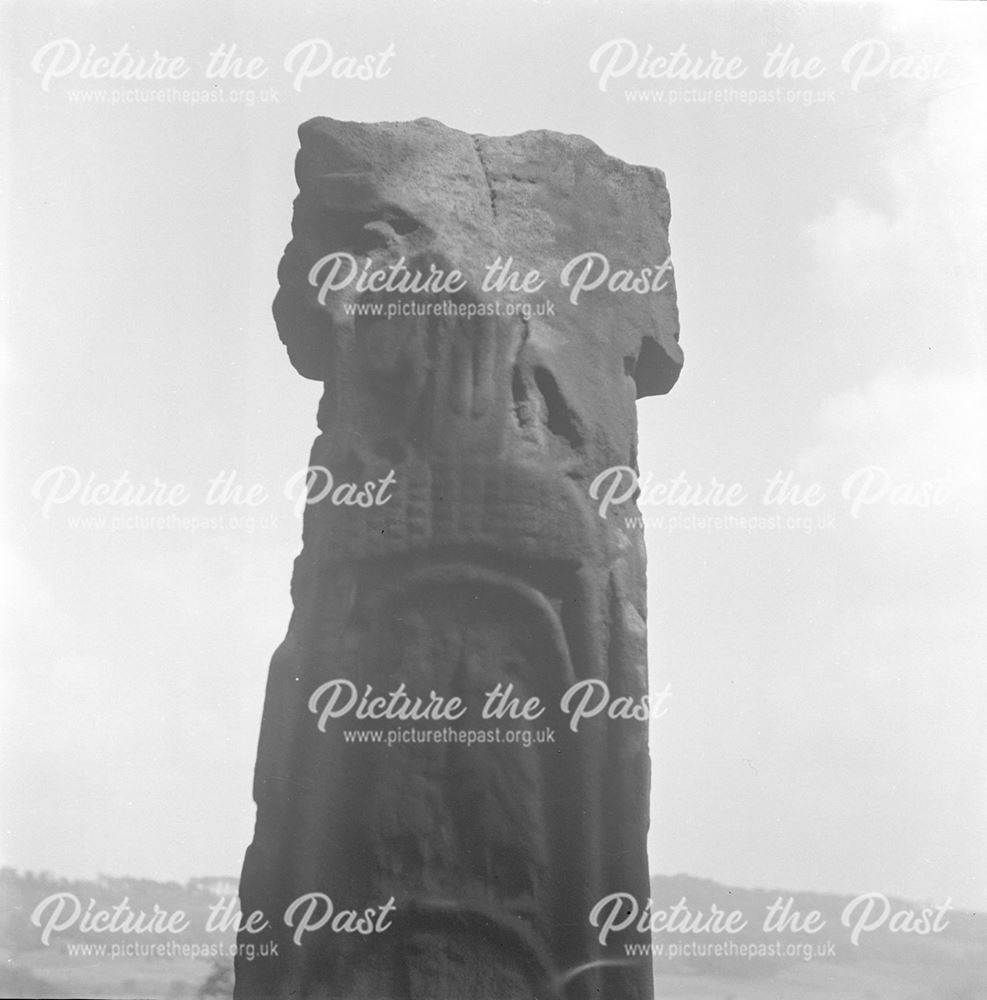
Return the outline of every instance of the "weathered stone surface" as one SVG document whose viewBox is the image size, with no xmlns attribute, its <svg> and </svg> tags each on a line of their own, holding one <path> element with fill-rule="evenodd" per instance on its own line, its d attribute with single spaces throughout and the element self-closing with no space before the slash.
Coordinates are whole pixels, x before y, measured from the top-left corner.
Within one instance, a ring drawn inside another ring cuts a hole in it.
<svg viewBox="0 0 987 1000">
<path fill-rule="evenodd" d="M 292 584 L 295 612 L 286 638 L 271 663 L 255 780 L 257 828 L 243 868 L 242 910 L 264 910 L 280 956 L 237 965 L 237 998 L 314 997 L 433 1000 L 567 997 L 645 998 L 651 995 L 650 959 L 626 962 L 623 944 L 648 938 L 626 931 L 618 947 L 601 947 L 587 917 L 599 898 L 621 890 L 647 900 L 648 722 L 593 717 L 572 732 L 560 698 L 579 679 L 605 680 L 612 699 L 646 694 L 644 543 L 618 517 L 598 518 L 588 485 L 606 467 L 636 465 L 636 398 L 668 391 L 681 368 L 673 274 L 659 292 L 584 291 L 574 304 L 558 279 L 568 261 L 590 251 L 606 256 L 612 270 L 657 268 L 668 259 L 669 200 L 660 171 L 616 161 L 586 139 L 542 131 L 505 138 L 466 135 L 429 120 L 369 125 L 318 118 L 301 127 L 292 238 L 282 261 L 274 312 L 280 334 L 299 373 L 326 383 L 310 464 L 331 469 L 336 482 L 391 482 L 385 504 L 362 507 L 323 501 L 308 507 Z M 469 711 L 453 728 L 554 730 L 551 744 L 411 742 L 393 746 L 347 742 L 343 730 L 440 729 L 440 724 L 337 719 L 320 731 L 309 700 L 320 685 L 340 677 L 387 694 L 404 682 L 410 696 L 460 696 Z M 343 288 L 320 296 L 318 261 L 344 251 L 374 271 L 404 260 L 410 272 L 461 271 L 466 284 L 452 294 L 414 296 Z M 339 909 L 365 910 L 395 900 L 386 931 L 364 935 L 321 928 L 295 944 L 281 917 L 293 900 L 312 892 L 325 893 Z M 498 682 L 546 706 L 537 722 L 481 719 L 485 696 Z M 411 301 L 485 306 L 492 315 L 353 316 L 354 303 L 397 307 Z M 482 278 L 497 258 L 511 257 L 518 273 L 537 268 L 546 284 L 536 293 L 483 290 Z M 509 305 L 547 303 L 552 315 L 508 316 Z M 634 513 L 627 501 L 614 514 Z"/>
</svg>

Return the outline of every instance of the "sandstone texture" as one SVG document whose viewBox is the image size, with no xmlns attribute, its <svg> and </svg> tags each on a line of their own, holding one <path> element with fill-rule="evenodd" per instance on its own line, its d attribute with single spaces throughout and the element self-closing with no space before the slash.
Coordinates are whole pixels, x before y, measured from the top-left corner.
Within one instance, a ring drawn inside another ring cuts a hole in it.
<svg viewBox="0 0 987 1000">
<path fill-rule="evenodd" d="M 651 997 L 651 958 L 628 959 L 623 944 L 650 940 L 632 928 L 602 946 L 588 916 L 600 898 L 620 891 L 648 900 L 648 721 L 594 716 L 573 732 L 560 700 L 580 680 L 602 680 L 611 698 L 639 703 L 647 693 L 644 540 L 623 518 L 636 510 L 630 498 L 601 519 L 589 486 L 608 467 L 636 467 L 636 399 L 669 391 L 681 367 L 673 270 L 659 291 L 584 290 L 575 303 L 559 279 L 568 262 L 590 251 L 606 259 L 611 270 L 656 268 L 668 259 L 669 200 L 661 171 L 615 160 L 585 138 L 541 131 L 501 138 L 468 135 L 433 121 L 367 124 L 317 118 L 302 125 L 291 241 L 281 262 L 273 315 L 297 372 L 325 386 L 309 465 L 331 470 L 335 483 L 391 483 L 359 505 L 346 490 L 308 506 L 292 583 L 294 615 L 271 665 L 255 774 L 256 832 L 243 866 L 242 911 L 263 910 L 272 930 L 240 941 L 278 940 L 278 957 L 237 962 L 237 999 L 291 997 L 433 1000 L 588 998 L 635 1000 Z M 553 731 L 552 742 L 354 742 L 347 732 L 445 728 L 439 722 L 338 718 L 319 729 L 312 693 L 336 678 L 384 695 L 404 684 L 409 696 L 459 696 L 469 711 L 452 729 Z M 349 253 L 368 272 L 402 264 L 418 275 L 461 272 L 463 287 L 437 294 L 321 287 L 315 265 L 333 253 Z M 296 941 L 282 918 L 294 900 L 322 892 L 338 911 L 370 911 L 393 899 L 384 930 L 364 933 L 329 923 Z M 497 685 L 545 706 L 537 721 L 481 718 L 486 696 Z M 546 279 L 538 292 L 483 287 L 481 280 L 498 257 Z M 446 301 L 462 311 L 421 315 L 401 308 Z"/>
</svg>

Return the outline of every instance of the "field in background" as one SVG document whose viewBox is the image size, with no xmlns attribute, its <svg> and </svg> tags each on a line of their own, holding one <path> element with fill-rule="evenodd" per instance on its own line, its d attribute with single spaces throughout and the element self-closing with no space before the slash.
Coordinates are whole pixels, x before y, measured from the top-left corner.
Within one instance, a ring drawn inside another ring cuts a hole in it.
<svg viewBox="0 0 987 1000">
<path fill-rule="evenodd" d="M 749 919 L 750 928 L 731 939 L 751 946 L 767 941 L 805 942 L 805 934 L 763 934 L 759 918 L 776 899 L 792 897 L 799 911 L 818 910 L 826 920 L 825 935 L 836 944 L 836 955 L 828 959 L 746 958 L 654 958 L 656 1000 L 987 1000 L 987 916 L 951 911 L 948 925 L 937 935 L 893 934 L 882 929 L 864 935 L 859 946 L 853 946 L 840 917 L 851 898 L 820 894 L 737 888 L 687 876 L 657 876 L 652 883 L 654 909 L 668 908 L 684 897 L 691 912 L 740 909 Z M 54 935 L 47 948 L 29 917 L 40 901 L 53 893 L 66 892 L 105 908 L 127 898 L 132 910 L 151 912 L 156 904 L 170 912 L 180 909 L 190 916 L 190 927 L 179 937 L 183 941 L 228 946 L 234 943 L 234 933 L 204 932 L 207 916 L 217 901 L 236 896 L 235 879 L 195 879 L 185 885 L 130 878 L 103 878 L 87 883 L 4 869 L 0 871 L 0 997 L 192 1000 L 223 1000 L 232 994 L 231 961 L 169 957 L 113 959 L 70 954 L 80 943 L 134 941 L 134 936 L 86 935 L 68 930 Z M 660 944 L 723 941 L 725 935 L 654 935 Z M 921 905 L 894 900 L 895 909 Z M 168 940 L 140 934 L 141 941 Z"/>
</svg>

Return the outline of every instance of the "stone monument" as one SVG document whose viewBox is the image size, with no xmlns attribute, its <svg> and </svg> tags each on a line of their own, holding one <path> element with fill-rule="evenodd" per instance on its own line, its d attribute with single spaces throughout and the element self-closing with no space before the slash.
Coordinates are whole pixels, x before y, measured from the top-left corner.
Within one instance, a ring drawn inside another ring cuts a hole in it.
<svg viewBox="0 0 987 1000">
<path fill-rule="evenodd" d="M 299 557 L 292 578 L 293 617 L 270 668 L 255 774 L 256 828 L 240 882 L 242 912 L 261 911 L 271 924 L 263 933 L 241 932 L 242 945 L 272 940 L 277 954 L 236 962 L 237 999 L 439 1000 L 639 999 L 652 996 L 650 957 L 628 959 L 623 944 L 650 940 L 636 924 L 603 946 L 590 915 L 600 899 L 619 891 L 648 901 L 649 725 L 628 707 L 646 704 L 645 561 L 642 533 L 624 520 L 637 511 L 630 493 L 601 516 L 590 487 L 606 468 L 636 468 L 636 399 L 669 391 L 681 367 L 676 300 L 668 246 L 669 200 L 661 171 L 615 160 L 585 138 L 539 130 L 505 138 L 467 135 L 431 120 L 370 125 L 316 118 L 301 126 L 292 234 L 281 263 L 273 315 L 297 372 L 323 384 Z"/>
</svg>

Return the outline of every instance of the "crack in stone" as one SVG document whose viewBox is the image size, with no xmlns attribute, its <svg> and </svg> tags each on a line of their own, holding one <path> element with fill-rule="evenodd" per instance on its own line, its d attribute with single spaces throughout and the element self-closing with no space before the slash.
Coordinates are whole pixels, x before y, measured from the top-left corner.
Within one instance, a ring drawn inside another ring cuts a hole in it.
<svg viewBox="0 0 987 1000">
<path fill-rule="evenodd" d="M 473 146 L 487 186 L 491 212 L 492 216 L 496 219 L 497 214 L 496 205 L 496 194 L 485 162 L 482 155 L 478 136 L 473 136 Z"/>
</svg>

